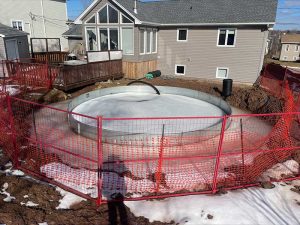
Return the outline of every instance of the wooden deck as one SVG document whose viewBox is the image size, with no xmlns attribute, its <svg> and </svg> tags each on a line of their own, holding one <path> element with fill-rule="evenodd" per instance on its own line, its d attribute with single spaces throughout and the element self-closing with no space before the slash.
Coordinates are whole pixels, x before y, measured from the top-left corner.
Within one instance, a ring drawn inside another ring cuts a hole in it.
<svg viewBox="0 0 300 225">
<path fill-rule="evenodd" d="M 112 60 L 110 61 L 95 62 L 81 65 L 66 65 L 56 66 L 52 65 L 49 69 L 51 77 L 53 81 L 53 86 L 58 89 L 65 91 L 69 91 L 69 90 L 82 87 L 93 84 L 97 82 L 105 81 L 109 79 L 119 79 L 123 77 L 122 66 L 122 60 Z"/>
</svg>

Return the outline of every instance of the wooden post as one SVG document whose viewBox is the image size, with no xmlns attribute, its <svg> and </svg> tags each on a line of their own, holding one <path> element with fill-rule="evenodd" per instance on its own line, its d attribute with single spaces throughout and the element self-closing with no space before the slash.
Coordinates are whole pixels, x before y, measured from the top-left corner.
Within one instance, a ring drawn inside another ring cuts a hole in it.
<svg viewBox="0 0 300 225">
<path fill-rule="evenodd" d="M 157 170 L 155 174 L 156 188 L 156 192 L 159 192 L 159 189 L 161 181 L 162 170 L 163 156 L 164 142 L 165 136 L 164 138 L 165 128 L 165 124 L 163 124 L 161 140 L 160 145 L 159 157 Z"/>
</svg>

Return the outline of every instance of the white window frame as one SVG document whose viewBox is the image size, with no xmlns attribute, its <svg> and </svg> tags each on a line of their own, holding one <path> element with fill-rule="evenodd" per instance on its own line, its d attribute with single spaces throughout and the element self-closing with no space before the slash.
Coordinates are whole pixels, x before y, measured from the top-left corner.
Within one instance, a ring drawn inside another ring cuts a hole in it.
<svg viewBox="0 0 300 225">
<path fill-rule="evenodd" d="M 296 45 L 295 48 L 295 52 L 299 52 L 300 46 L 300 45 Z"/>
<path fill-rule="evenodd" d="M 220 28 L 218 29 L 217 42 L 217 47 L 234 47 L 236 46 L 237 34 L 237 28 Z M 235 31 L 234 44 L 235 45 L 227 45 L 228 37 L 228 30 L 233 30 Z M 219 42 L 220 30 L 226 30 L 225 45 L 219 45 Z"/>
<path fill-rule="evenodd" d="M 120 40 L 120 31 L 119 27 L 98 27 L 98 34 L 97 34 L 99 38 L 98 39 L 98 50 L 101 51 L 102 51 L 101 49 L 100 40 L 101 42 L 100 37 L 100 31 L 101 29 L 104 30 L 106 29 L 108 34 L 108 42 L 109 40 L 108 45 L 108 51 L 111 51 L 110 46 L 110 29 L 117 29 L 118 31 L 118 43 L 119 49 L 118 49 L 119 51 L 121 47 Z"/>
<path fill-rule="evenodd" d="M 134 25 L 134 22 L 126 16 L 124 14 L 120 13 L 119 12 L 120 18 L 119 17 L 120 24 L 123 24 L 130 25 L 130 24 Z M 127 19 L 131 21 L 131 23 L 123 23 L 122 16 L 126 17 Z"/>
<path fill-rule="evenodd" d="M 150 45 L 149 47 L 150 51 L 149 52 L 147 51 L 148 43 L 147 43 L 146 48 L 146 54 L 152 54 L 152 45 L 153 33 L 152 29 L 146 29 L 146 42 L 149 42 L 148 41 L 148 35 L 147 34 L 149 30 L 150 32 L 150 43 L 149 41 Z"/>
<path fill-rule="evenodd" d="M 24 23 L 23 20 L 17 20 L 11 19 L 11 27 L 13 27 L 13 22 L 17 22 L 17 28 L 15 28 L 19 30 L 18 22 L 21 22 L 22 24 L 22 31 L 25 31 Z"/>
<path fill-rule="evenodd" d="M 94 14 L 87 19 L 84 23 L 88 25 L 95 25 L 97 22 L 97 16 L 98 12 L 96 15 Z M 87 21 L 89 21 L 94 15 L 95 19 L 95 23 L 87 23 Z"/>
<path fill-rule="evenodd" d="M 175 75 L 184 76 L 186 73 L 186 65 L 179 64 L 175 64 Z M 184 73 L 183 74 L 179 73 L 177 73 L 177 67 L 180 66 L 184 67 Z"/>
<path fill-rule="evenodd" d="M 177 31 L 177 39 L 176 37 L 177 41 L 178 42 L 188 42 L 188 37 L 189 29 L 187 28 L 178 28 Z M 186 40 L 179 40 L 179 31 L 182 30 L 186 30 L 187 34 L 186 35 Z"/>
<path fill-rule="evenodd" d="M 287 60 L 289 58 L 287 56 L 283 56 L 283 60 Z"/>
<path fill-rule="evenodd" d="M 86 51 L 96 51 L 99 50 L 100 46 L 99 48 L 99 38 L 97 30 L 97 27 L 95 26 L 86 26 L 85 29 L 85 40 L 86 38 L 85 42 L 86 46 Z M 89 50 L 88 43 L 88 41 L 87 36 L 88 38 L 87 30 L 91 28 L 94 28 L 96 33 L 96 35 L 97 49 L 95 50 Z"/>
<path fill-rule="evenodd" d="M 146 29 L 145 28 L 141 28 L 139 31 L 140 33 L 139 34 L 139 54 L 141 55 L 145 55 L 146 53 Z M 144 47 L 143 45 L 144 49 L 143 47 L 143 52 L 140 51 L 141 49 L 140 48 L 141 46 L 140 39 L 141 41 L 140 34 L 143 30 L 144 36 Z"/>
<path fill-rule="evenodd" d="M 158 42 L 158 29 L 152 29 L 152 38 L 151 51 L 152 51 L 153 37 L 153 31 L 156 31 L 156 44 L 155 48 L 156 46 L 155 51 L 151 52 L 155 54 L 157 53 L 158 45 L 157 40 Z"/>
<path fill-rule="evenodd" d="M 132 26 L 123 26 L 121 27 L 120 28 L 120 34 L 119 34 L 121 42 L 120 45 L 121 50 L 123 51 L 123 55 L 134 55 L 135 51 L 135 47 L 134 42 L 135 44 L 134 35 L 134 27 Z M 123 50 L 123 39 L 122 32 L 123 28 L 131 28 L 133 33 L 133 53 L 131 54 L 125 54 Z"/>
<path fill-rule="evenodd" d="M 285 51 L 288 52 L 290 48 L 290 45 L 288 43 L 285 47 Z"/>
<path fill-rule="evenodd" d="M 113 6 L 107 3 L 99 9 L 96 14 L 97 14 L 97 19 L 96 17 L 97 21 L 96 19 L 97 24 L 103 25 L 106 24 L 104 25 L 108 25 L 112 24 L 113 25 L 120 24 L 120 13 L 121 15 L 120 11 Z M 108 11 L 109 6 L 116 10 L 118 14 L 118 22 L 116 23 L 109 23 L 109 9 Z M 107 10 L 106 8 L 107 14 L 107 23 L 100 23 L 100 18 L 99 13 L 102 9 L 106 7 L 107 5 Z"/>
<path fill-rule="evenodd" d="M 297 61 L 298 59 L 298 57 L 297 56 L 293 56 L 293 60 Z"/>
<path fill-rule="evenodd" d="M 217 67 L 216 72 L 216 78 L 219 79 L 228 79 L 229 77 L 229 68 L 227 67 Z M 227 77 L 223 78 L 225 77 L 219 77 L 218 72 L 220 70 L 227 70 Z"/>
</svg>

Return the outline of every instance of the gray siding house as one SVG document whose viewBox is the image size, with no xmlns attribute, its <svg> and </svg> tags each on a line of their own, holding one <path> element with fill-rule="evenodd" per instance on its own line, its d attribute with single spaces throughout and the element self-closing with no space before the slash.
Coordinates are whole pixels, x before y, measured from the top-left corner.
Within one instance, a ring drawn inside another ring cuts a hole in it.
<svg viewBox="0 0 300 225">
<path fill-rule="evenodd" d="M 66 25 L 67 19 L 67 5 L 66 0 L 0 0 L 0 23 L 28 33 L 28 38 L 60 38 L 62 50 L 68 50 L 68 45 L 66 39 L 62 37 L 62 33 L 66 31 L 69 27 Z"/>
<path fill-rule="evenodd" d="M 286 34 L 281 37 L 281 47 L 280 60 L 283 61 L 299 61 L 300 59 L 300 34 Z"/>
<path fill-rule="evenodd" d="M 128 78 L 137 78 L 149 71 L 159 69 L 165 75 L 173 75 L 209 79 L 217 79 L 230 78 L 236 81 L 253 83 L 258 77 L 262 67 L 269 29 L 274 27 L 278 0 L 175 0 L 144 2 L 130 0 L 96 0 L 75 20 L 75 24 L 81 24 L 83 31 L 83 41 L 87 51 L 102 51 L 123 50 L 123 69 Z"/>
</svg>

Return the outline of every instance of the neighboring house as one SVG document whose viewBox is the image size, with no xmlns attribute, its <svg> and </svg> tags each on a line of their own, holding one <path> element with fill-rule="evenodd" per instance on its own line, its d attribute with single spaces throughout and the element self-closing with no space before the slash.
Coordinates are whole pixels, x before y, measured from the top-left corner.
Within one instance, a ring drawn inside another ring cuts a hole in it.
<svg viewBox="0 0 300 225">
<path fill-rule="evenodd" d="M 28 34 L 22 31 L 17 30 L 8 26 L 4 25 L 0 23 L 0 63 L 2 59 L 3 60 L 9 59 L 24 58 L 29 58 L 30 56 L 29 51 L 28 40 L 27 36 Z M 3 69 L 0 64 L 0 77 L 4 77 L 3 71 L 4 67 Z"/>
<path fill-rule="evenodd" d="M 82 25 L 78 24 L 71 23 L 69 26 L 70 27 L 69 30 L 62 34 L 68 41 L 69 48 L 69 52 L 78 55 L 82 55 L 86 52 L 85 51 L 83 40 L 82 29 Z"/>
<path fill-rule="evenodd" d="M 66 39 L 61 36 L 68 28 L 66 24 L 67 20 L 67 13 L 66 0 L 0 0 L 0 23 L 14 28 L 29 33 L 29 38 L 60 38 L 62 50 L 68 50 L 68 44 Z"/>
<path fill-rule="evenodd" d="M 262 67 L 266 46 L 269 28 L 272 28 L 275 23 L 277 0 L 184 0 L 144 2 L 129 0 L 96 0 L 75 20 L 75 24 L 82 24 L 85 47 L 87 51 L 123 50 L 123 67 L 127 77 L 140 77 L 150 70 L 160 69 L 164 75 L 174 75 L 209 79 L 218 78 L 231 78 L 236 81 L 253 83 L 259 75 Z"/>
<path fill-rule="evenodd" d="M 286 34 L 282 36 L 281 41 L 282 46 L 281 47 L 280 60 L 283 61 L 298 61 L 300 58 L 299 59 L 300 53 L 300 34 Z"/>
</svg>

